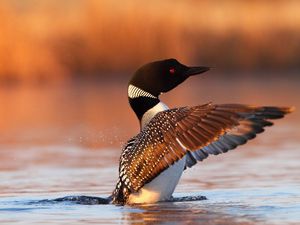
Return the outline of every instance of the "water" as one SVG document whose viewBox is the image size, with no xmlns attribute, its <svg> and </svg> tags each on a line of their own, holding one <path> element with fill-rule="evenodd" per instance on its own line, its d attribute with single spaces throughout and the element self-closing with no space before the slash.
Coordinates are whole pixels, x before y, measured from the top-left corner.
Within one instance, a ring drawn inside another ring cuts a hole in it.
<svg viewBox="0 0 300 225">
<path fill-rule="evenodd" d="M 199 224 L 300 224 L 300 150 L 299 114 L 297 111 L 283 120 L 277 121 L 274 127 L 269 128 L 255 140 L 238 149 L 222 155 L 211 157 L 185 172 L 175 192 L 175 197 L 205 195 L 209 200 L 182 202 L 173 202 L 122 207 L 111 205 L 80 205 L 68 202 L 57 203 L 37 202 L 43 199 L 52 199 L 69 195 L 85 195 L 105 197 L 111 194 L 116 181 L 118 160 L 122 143 L 136 132 L 138 124 L 127 106 L 125 83 L 88 84 L 47 87 L 5 87 L 0 90 L 0 99 L 6 107 L 0 109 L 0 223 L 5 224 L 151 224 Z M 245 88 L 245 81 L 239 81 L 235 84 L 225 81 L 215 81 L 205 80 L 199 83 L 189 82 L 163 98 L 170 106 L 191 105 L 212 100 L 219 102 L 237 102 L 278 105 L 294 105 L 299 108 L 299 81 L 274 81 L 267 83 L 255 81 L 246 81 L 249 88 Z M 108 102 L 107 95 L 108 91 L 112 93 Z"/>
</svg>

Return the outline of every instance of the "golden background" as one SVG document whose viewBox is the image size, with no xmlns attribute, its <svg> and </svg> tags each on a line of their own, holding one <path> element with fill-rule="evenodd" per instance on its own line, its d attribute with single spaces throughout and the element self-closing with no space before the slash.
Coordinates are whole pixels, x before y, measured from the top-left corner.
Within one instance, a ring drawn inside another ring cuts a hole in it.
<svg viewBox="0 0 300 225">
<path fill-rule="evenodd" d="M 232 72 L 249 71 L 253 77 L 260 71 L 277 72 L 296 75 L 300 68 L 300 1 L 283 0 L 265 1 L 206 1 L 186 0 L 146 1 L 128 0 L 122 1 L 106 0 L 0 0 L 0 82 L 49 82 L 91 77 L 118 77 L 130 74 L 139 66 L 149 61 L 166 58 L 176 58 L 186 64 L 200 64 L 215 67 L 220 72 Z"/>
</svg>

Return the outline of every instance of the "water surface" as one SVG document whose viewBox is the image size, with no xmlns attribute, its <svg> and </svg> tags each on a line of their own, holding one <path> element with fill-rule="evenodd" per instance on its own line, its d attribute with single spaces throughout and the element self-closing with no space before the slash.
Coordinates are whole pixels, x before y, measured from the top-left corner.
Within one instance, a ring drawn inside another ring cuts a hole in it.
<svg viewBox="0 0 300 225">
<path fill-rule="evenodd" d="M 126 91 L 126 82 L 114 83 L 78 84 L 50 87 L 35 87 L 31 86 L 19 87 L 5 87 L 0 89 L 0 98 L 3 105 L 0 110 L 0 223 L 5 224 L 156 224 L 294 224 L 300 224 L 300 149 L 299 115 L 297 111 L 283 120 L 276 121 L 276 125 L 248 144 L 226 154 L 211 157 L 185 172 L 175 192 L 175 196 L 187 196 L 204 195 L 209 199 L 204 201 L 163 203 L 121 207 L 110 205 L 80 205 L 72 203 L 39 203 L 38 200 L 51 199 L 68 195 L 88 195 L 104 197 L 110 195 L 116 182 L 118 159 L 122 143 L 139 129 L 135 117 L 127 106 Z M 204 79 L 201 83 L 189 82 L 163 97 L 170 106 L 191 105 L 212 101 L 220 103 L 225 102 L 240 102 L 254 104 L 283 105 L 294 105 L 299 108 L 299 84 L 297 80 L 293 82 L 284 80 L 264 82 L 254 80 L 244 81 L 213 81 Z"/>
</svg>

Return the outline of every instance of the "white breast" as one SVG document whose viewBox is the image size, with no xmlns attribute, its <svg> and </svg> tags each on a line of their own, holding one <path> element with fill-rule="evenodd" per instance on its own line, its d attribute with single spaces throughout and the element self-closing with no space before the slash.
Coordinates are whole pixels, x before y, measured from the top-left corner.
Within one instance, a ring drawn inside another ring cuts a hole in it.
<svg viewBox="0 0 300 225">
<path fill-rule="evenodd" d="M 129 204 L 144 203 L 153 203 L 170 199 L 176 187 L 184 169 L 186 161 L 185 157 L 182 158 L 182 159 L 174 164 L 164 171 L 162 173 L 149 183 L 147 184 L 136 193 L 134 193 L 130 195 L 128 200 Z"/>
<path fill-rule="evenodd" d="M 185 157 L 179 161 L 174 164 L 164 171 L 158 176 L 149 183 L 147 184 L 136 193 L 130 194 L 128 201 L 130 204 L 139 203 L 152 203 L 165 200 L 170 199 L 181 176 L 185 166 L 186 161 Z M 164 103 L 160 102 L 155 106 L 147 111 L 143 116 L 141 122 L 142 128 L 149 123 L 150 120 L 159 112 L 169 109 Z"/>
</svg>

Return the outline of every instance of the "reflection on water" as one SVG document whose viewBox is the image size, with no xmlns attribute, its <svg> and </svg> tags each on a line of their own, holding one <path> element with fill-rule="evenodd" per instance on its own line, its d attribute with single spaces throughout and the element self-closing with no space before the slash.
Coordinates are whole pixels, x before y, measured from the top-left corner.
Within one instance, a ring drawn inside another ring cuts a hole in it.
<svg viewBox="0 0 300 225">
<path fill-rule="evenodd" d="M 300 206 L 299 188 L 282 186 L 283 187 L 271 188 L 247 189 L 233 189 L 211 190 L 202 192 L 209 197 L 209 200 L 193 202 L 161 203 L 145 205 L 127 206 L 122 207 L 111 205 L 81 205 L 69 203 L 32 203 L 32 197 L 18 197 L 2 198 L 0 201 L 0 222 L 12 224 L 25 224 L 42 223 L 47 220 L 49 224 L 65 224 L 69 223 L 76 224 L 88 224 L 92 223 L 113 224 L 200 224 L 298 224 L 300 220 L 299 210 Z M 34 199 L 41 199 L 45 197 L 40 196 Z"/>
<path fill-rule="evenodd" d="M 198 223 L 207 224 L 253 224 L 253 222 L 259 221 L 256 217 L 250 216 L 242 216 L 226 213 L 226 208 L 228 211 L 228 205 L 224 204 L 219 204 L 218 206 L 214 206 L 207 202 L 202 203 L 198 202 L 199 203 L 164 203 L 146 206 L 141 206 L 137 208 L 144 210 L 143 211 L 131 212 L 125 215 L 124 220 L 128 221 L 132 224 L 184 224 L 200 224 Z M 237 206 L 231 205 L 231 209 L 241 207 Z"/>
<path fill-rule="evenodd" d="M 120 147 L 127 138 L 135 134 L 139 124 L 127 105 L 126 85 L 119 83 L 105 83 L 61 86 L 57 87 L 4 87 L 0 89 L 0 100 L 5 106 L 0 108 L 0 224 L 40 224 L 46 222 L 50 224 L 87 224 L 91 223 L 114 224 L 198 224 L 296 224 L 300 222 L 300 176 L 299 125 L 300 117 L 297 111 L 290 115 L 285 120 L 276 121 L 276 125 L 258 138 L 237 150 L 215 157 L 211 157 L 185 172 L 176 190 L 176 196 L 197 195 L 205 195 L 209 199 L 205 201 L 166 203 L 119 207 L 111 205 L 78 205 L 71 203 L 44 204 L 32 203 L 33 200 L 48 199 L 70 195 L 109 196 L 115 184 Z M 264 83 L 253 81 L 240 81 L 235 84 L 230 81 L 213 81 L 204 79 L 201 83 L 189 82 L 162 98 L 171 106 L 192 105 L 213 100 L 217 102 L 235 102 L 277 105 L 294 105 L 300 109 L 298 82 L 274 81 Z"/>
<path fill-rule="evenodd" d="M 300 220 L 299 210 L 300 204 L 299 190 L 296 188 L 291 188 L 281 187 L 283 188 L 263 189 L 242 189 L 221 190 L 207 191 L 203 192 L 209 197 L 208 201 L 194 202 L 165 203 L 141 206 L 136 208 L 144 210 L 141 212 L 132 212 L 128 214 L 129 218 L 124 218 L 128 221 L 132 221 L 133 225 L 142 222 L 147 223 L 156 222 L 160 224 L 180 224 L 183 222 L 190 224 L 196 224 L 200 222 L 204 224 L 259 224 L 268 221 L 268 224 L 276 223 L 280 224 L 284 218 L 285 224 L 296 222 Z"/>
<path fill-rule="evenodd" d="M 127 94 L 127 80 L 123 81 L 96 83 L 73 84 L 57 86 L 24 86 L 0 87 L 0 100 L 1 104 L 0 111 L 0 143 L 11 144 L 47 145 L 51 143 L 75 144 L 90 147 L 119 147 L 122 142 L 135 134 L 139 126 L 135 116 L 128 105 Z M 258 80 L 230 80 L 230 77 L 225 80 L 213 80 L 208 76 L 203 76 L 202 79 L 190 79 L 173 91 L 162 96 L 162 99 L 172 107 L 202 104 L 209 102 L 222 103 L 242 103 L 262 105 L 273 105 L 300 106 L 299 99 L 299 88 L 300 80 Z M 280 123 L 282 129 L 285 122 L 300 122 L 300 115 L 297 111 Z M 287 131 L 292 138 L 300 133 L 289 129 Z"/>
</svg>

